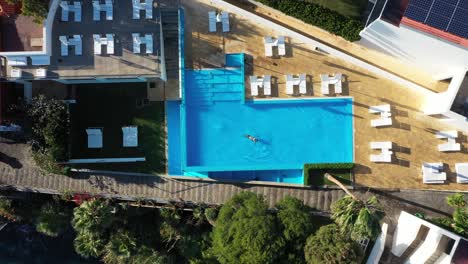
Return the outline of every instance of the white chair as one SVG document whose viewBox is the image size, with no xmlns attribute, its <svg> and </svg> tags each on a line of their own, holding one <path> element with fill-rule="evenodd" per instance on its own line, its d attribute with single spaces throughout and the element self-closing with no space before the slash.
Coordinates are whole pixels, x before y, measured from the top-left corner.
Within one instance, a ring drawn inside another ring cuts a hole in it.
<svg viewBox="0 0 468 264">
<path fill-rule="evenodd" d="M 258 83 L 257 76 L 250 76 L 250 81 L 251 95 L 254 96 L 258 96 Z"/>
<path fill-rule="evenodd" d="M 209 32 L 216 32 L 216 12 L 212 11 L 210 11 L 208 12 L 209 22 Z"/>
<path fill-rule="evenodd" d="M 271 37 L 267 36 L 265 37 L 264 38 L 265 54 L 266 57 L 272 57 L 273 55 L 273 39 Z"/>
<path fill-rule="evenodd" d="M 392 119 L 390 118 L 379 118 L 381 119 L 377 119 L 371 120 L 371 126 L 374 127 L 391 126 L 392 124 Z"/>
<path fill-rule="evenodd" d="M 105 4 L 100 4 L 99 0 L 93 0 L 93 20 L 96 21 L 100 21 L 101 16 L 101 12 L 105 12 L 106 21 L 107 20 L 113 20 L 113 4 L 111 0 L 105 0 Z"/>
<path fill-rule="evenodd" d="M 468 163 L 456 163 L 455 166 L 456 171 L 457 175 L 457 183 L 468 183 Z"/>
<path fill-rule="evenodd" d="M 321 81 L 321 91 L 322 95 L 328 95 L 330 93 L 329 89 L 329 85 L 330 83 L 328 74 L 322 74 L 320 75 Z"/>
<path fill-rule="evenodd" d="M 60 4 L 61 10 L 62 8 L 61 17 L 61 21 L 65 21 L 65 22 L 69 21 L 69 13 L 70 9 L 69 6 L 69 2 L 67 1 L 61 1 Z"/>
<path fill-rule="evenodd" d="M 128 126 L 126 127 L 122 127 L 123 137 L 123 147 L 138 147 L 138 127 L 136 126 Z"/>
<path fill-rule="evenodd" d="M 265 75 L 263 78 L 263 83 L 264 95 L 271 95 L 271 75 Z"/>
<path fill-rule="evenodd" d="M 229 32 L 230 30 L 229 17 L 229 13 L 227 12 L 221 12 L 221 18 L 222 28 L 223 32 Z"/>
<path fill-rule="evenodd" d="M 21 78 L 22 76 L 22 70 L 17 68 L 12 68 L 10 72 L 10 77 L 13 78 Z"/>
<path fill-rule="evenodd" d="M 390 112 L 391 110 L 391 106 L 388 104 L 384 105 L 372 106 L 369 108 L 369 113 L 377 113 Z"/>
<path fill-rule="evenodd" d="M 89 128 L 85 130 L 88 136 L 88 144 L 87 142 L 88 148 L 102 148 L 103 146 L 103 141 L 102 128 Z"/>
<path fill-rule="evenodd" d="M 277 41 L 278 53 L 279 56 L 284 56 L 286 55 L 285 38 L 284 36 L 279 36 Z"/>
<path fill-rule="evenodd" d="M 445 182 L 446 178 L 446 173 L 440 171 L 443 170 L 443 163 L 423 163 L 422 167 L 423 179 L 423 183 L 428 184 L 442 184 Z"/>
</svg>

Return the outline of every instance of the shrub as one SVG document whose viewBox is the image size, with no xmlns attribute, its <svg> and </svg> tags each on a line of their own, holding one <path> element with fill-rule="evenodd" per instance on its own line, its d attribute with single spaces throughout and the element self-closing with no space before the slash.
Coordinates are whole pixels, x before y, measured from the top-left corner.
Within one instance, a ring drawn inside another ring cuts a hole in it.
<svg viewBox="0 0 468 264">
<path fill-rule="evenodd" d="M 329 224 L 331 225 L 322 226 L 315 235 L 311 235 L 307 240 L 304 250 L 306 262 L 310 264 L 329 263 L 337 263 L 350 264 L 359 263 L 362 258 L 362 253 L 359 247 L 356 243 L 340 232 L 340 228 L 334 224 Z"/>
<path fill-rule="evenodd" d="M 59 204 L 47 203 L 42 206 L 38 217 L 36 221 L 36 230 L 39 232 L 52 237 L 57 237 L 65 231 L 68 226 L 70 221 L 70 217 L 68 213 L 65 208 L 62 208 Z"/>
<path fill-rule="evenodd" d="M 364 27 L 361 22 L 355 19 L 346 17 L 337 12 L 317 4 L 303 1 L 279 0 L 257 0 L 260 2 L 271 7 L 305 22 L 312 25 L 319 27 L 344 38 L 349 41 L 356 41 L 360 39 L 359 33 Z"/>
<path fill-rule="evenodd" d="M 355 164 L 353 163 L 315 163 L 313 164 L 304 164 L 304 170 L 303 168 L 304 176 L 304 185 L 311 185 L 311 177 L 310 173 L 311 171 L 324 170 L 349 170 L 353 169 Z"/>
<path fill-rule="evenodd" d="M 48 2 L 50 1 L 42 0 L 8 0 L 6 1 L 12 4 L 14 4 L 21 3 L 22 7 L 22 15 L 26 16 L 33 17 L 35 23 L 41 24 L 46 18 L 47 17 L 48 9 Z"/>
</svg>

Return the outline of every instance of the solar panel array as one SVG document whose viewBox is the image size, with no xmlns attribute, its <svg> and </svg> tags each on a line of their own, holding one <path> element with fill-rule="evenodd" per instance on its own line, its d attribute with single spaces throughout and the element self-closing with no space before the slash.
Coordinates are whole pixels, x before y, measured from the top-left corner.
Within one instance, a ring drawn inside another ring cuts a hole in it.
<svg viewBox="0 0 468 264">
<path fill-rule="evenodd" d="M 464 38 L 468 38 L 468 0 L 410 0 L 404 16 L 408 18 L 430 26 Z"/>
</svg>

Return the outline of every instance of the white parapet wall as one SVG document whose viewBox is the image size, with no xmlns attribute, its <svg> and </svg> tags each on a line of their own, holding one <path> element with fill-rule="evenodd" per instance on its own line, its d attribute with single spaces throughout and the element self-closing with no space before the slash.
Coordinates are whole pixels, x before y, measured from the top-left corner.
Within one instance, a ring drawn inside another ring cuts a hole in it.
<svg viewBox="0 0 468 264">
<path fill-rule="evenodd" d="M 145 157 L 138 157 L 134 158 L 110 158 L 90 159 L 71 159 L 67 162 L 64 162 L 64 164 L 82 164 L 101 163 L 121 163 L 138 162 L 142 162 L 146 161 Z"/>
<path fill-rule="evenodd" d="M 385 248 L 385 244 L 388 230 L 388 225 L 387 223 L 383 223 L 381 228 L 381 232 L 379 236 L 375 242 L 374 246 L 367 260 L 366 264 L 378 264 L 380 260 Z"/>
</svg>

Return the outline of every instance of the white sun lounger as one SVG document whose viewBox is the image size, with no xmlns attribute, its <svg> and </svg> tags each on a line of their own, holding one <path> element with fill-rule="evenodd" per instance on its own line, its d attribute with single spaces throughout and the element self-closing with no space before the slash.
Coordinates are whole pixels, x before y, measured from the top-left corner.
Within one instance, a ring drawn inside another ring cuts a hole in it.
<svg viewBox="0 0 468 264">
<path fill-rule="evenodd" d="M 442 184 L 445 182 L 446 178 L 446 173 L 444 172 L 440 172 L 443 168 L 443 164 L 441 163 L 423 163 L 422 167 L 423 177 L 423 183 L 428 184 Z"/>
<path fill-rule="evenodd" d="M 147 54 L 152 54 L 153 52 L 153 35 L 151 34 L 145 34 L 146 53 Z"/>
<path fill-rule="evenodd" d="M 123 147 L 138 147 L 138 127 L 136 126 L 128 126 L 126 127 L 122 127 L 123 137 Z"/>
<path fill-rule="evenodd" d="M 113 20 L 113 5 L 112 0 L 105 0 L 104 10 L 106 13 L 106 20 Z"/>
<path fill-rule="evenodd" d="M 461 149 L 461 145 L 458 143 L 452 142 L 454 143 L 450 142 L 449 143 L 439 144 L 438 146 L 438 150 L 442 152 L 460 151 Z"/>
<path fill-rule="evenodd" d="M 209 24 L 209 32 L 216 32 L 216 12 L 214 11 L 210 11 L 208 12 Z"/>
<path fill-rule="evenodd" d="M 95 56 L 96 55 L 100 55 L 102 52 L 101 48 L 102 50 L 101 36 L 98 34 L 93 34 L 94 51 Z"/>
<path fill-rule="evenodd" d="M 384 105 L 372 106 L 369 108 L 369 113 L 378 113 L 387 112 L 391 112 L 391 106 L 388 104 Z"/>
<path fill-rule="evenodd" d="M 268 57 L 272 57 L 273 55 L 273 39 L 269 36 L 265 36 L 267 37 L 264 37 L 265 56 Z"/>
<path fill-rule="evenodd" d="M 328 95 L 330 93 L 329 88 L 329 83 L 330 85 L 329 78 L 328 74 L 322 74 L 320 75 L 321 81 L 321 93 L 324 95 Z"/>
<path fill-rule="evenodd" d="M 468 183 L 468 163 L 456 163 L 455 166 L 456 171 L 457 175 L 457 183 Z"/>
<path fill-rule="evenodd" d="M 291 74 L 287 74 L 289 75 L 286 75 L 286 94 L 291 95 L 295 94 L 294 93 L 294 78 Z"/>
<path fill-rule="evenodd" d="M 230 30 L 229 17 L 229 13 L 227 12 L 221 12 L 221 18 L 222 28 L 223 32 L 229 32 Z"/>
<path fill-rule="evenodd" d="M 300 74 L 299 77 L 299 90 L 300 94 L 306 94 L 307 92 L 307 87 L 306 74 Z"/>
<path fill-rule="evenodd" d="M 139 34 L 137 33 L 132 33 L 133 47 L 133 53 L 138 54 L 142 51 L 140 49 L 141 42 L 141 38 Z"/>
<path fill-rule="evenodd" d="M 59 38 L 61 45 L 61 56 L 68 56 L 68 48 L 69 42 L 66 36 L 59 36 Z"/>
<path fill-rule="evenodd" d="M 375 119 L 371 120 L 371 126 L 374 127 L 391 126 L 392 124 L 392 118 L 389 117 L 385 118 Z"/>
<path fill-rule="evenodd" d="M 114 34 L 106 34 L 107 44 L 107 54 L 114 54 Z"/>
<path fill-rule="evenodd" d="M 336 94 L 341 94 L 342 92 L 342 74 L 340 73 L 336 73 L 334 77 L 333 82 Z"/>
<path fill-rule="evenodd" d="M 263 78 L 263 83 L 264 95 L 271 95 L 271 75 L 265 75 Z"/>
<path fill-rule="evenodd" d="M 88 148 L 102 148 L 103 146 L 103 140 L 102 129 L 100 128 L 89 128 L 85 130 L 88 136 Z"/>
<path fill-rule="evenodd" d="M 74 19 L 75 22 L 81 22 L 82 13 L 82 9 L 81 2 L 77 1 L 75 1 L 73 5 Z"/>
<path fill-rule="evenodd" d="M 285 37 L 283 36 L 278 36 L 277 44 L 278 50 L 278 55 L 281 56 L 285 56 L 286 54 L 285 41 Z"/>
<path fill-rule="evenodd" d="M 75 55 L 82 55 L 82 39 L 81 35 L 73 35 L 73 39 L 70 39 L 69 42 L 70 45 L 74 45 L 75 49 Z"/>
<path fill-rule="evenodd" d="M 382 142 L 370 142 L 370 148 L 373 149 L 391 149 L 392 147 L 392 142 L 390 141 L 386 141 Z"/>
<path fill-rule="evenodd" d="M 442 139 L 449 138 L 458 138 L 458 131 L 454 130 L 449 130 L 447 131 L 440 131 L 436 133 L 436 138 Z"/>
<path fill-rule="evenodd" d="M 251 95 L 254 96 L 258 96 L 258 83 L 257 76 L 250 76 L 250 83 Z"/>
<path fill-rule="evenodd" d="M 70 9 L 69 6 L 69 2 L 67 1 L 61 1 L 60 4 L 61 10 L 62 8 L 61 17 L 61 21 L 65 21 L 65 22 L 69 21 L 69 13 Z"/>
<path fill-rule="evenodd" d="M 101 5 L 100 7 L 99 1 L 95 0 L 93 0 L 92 4 L 93 6 L 93 20 L 95 21 L 99 21 L 100 19 Z"/>
</svg>

